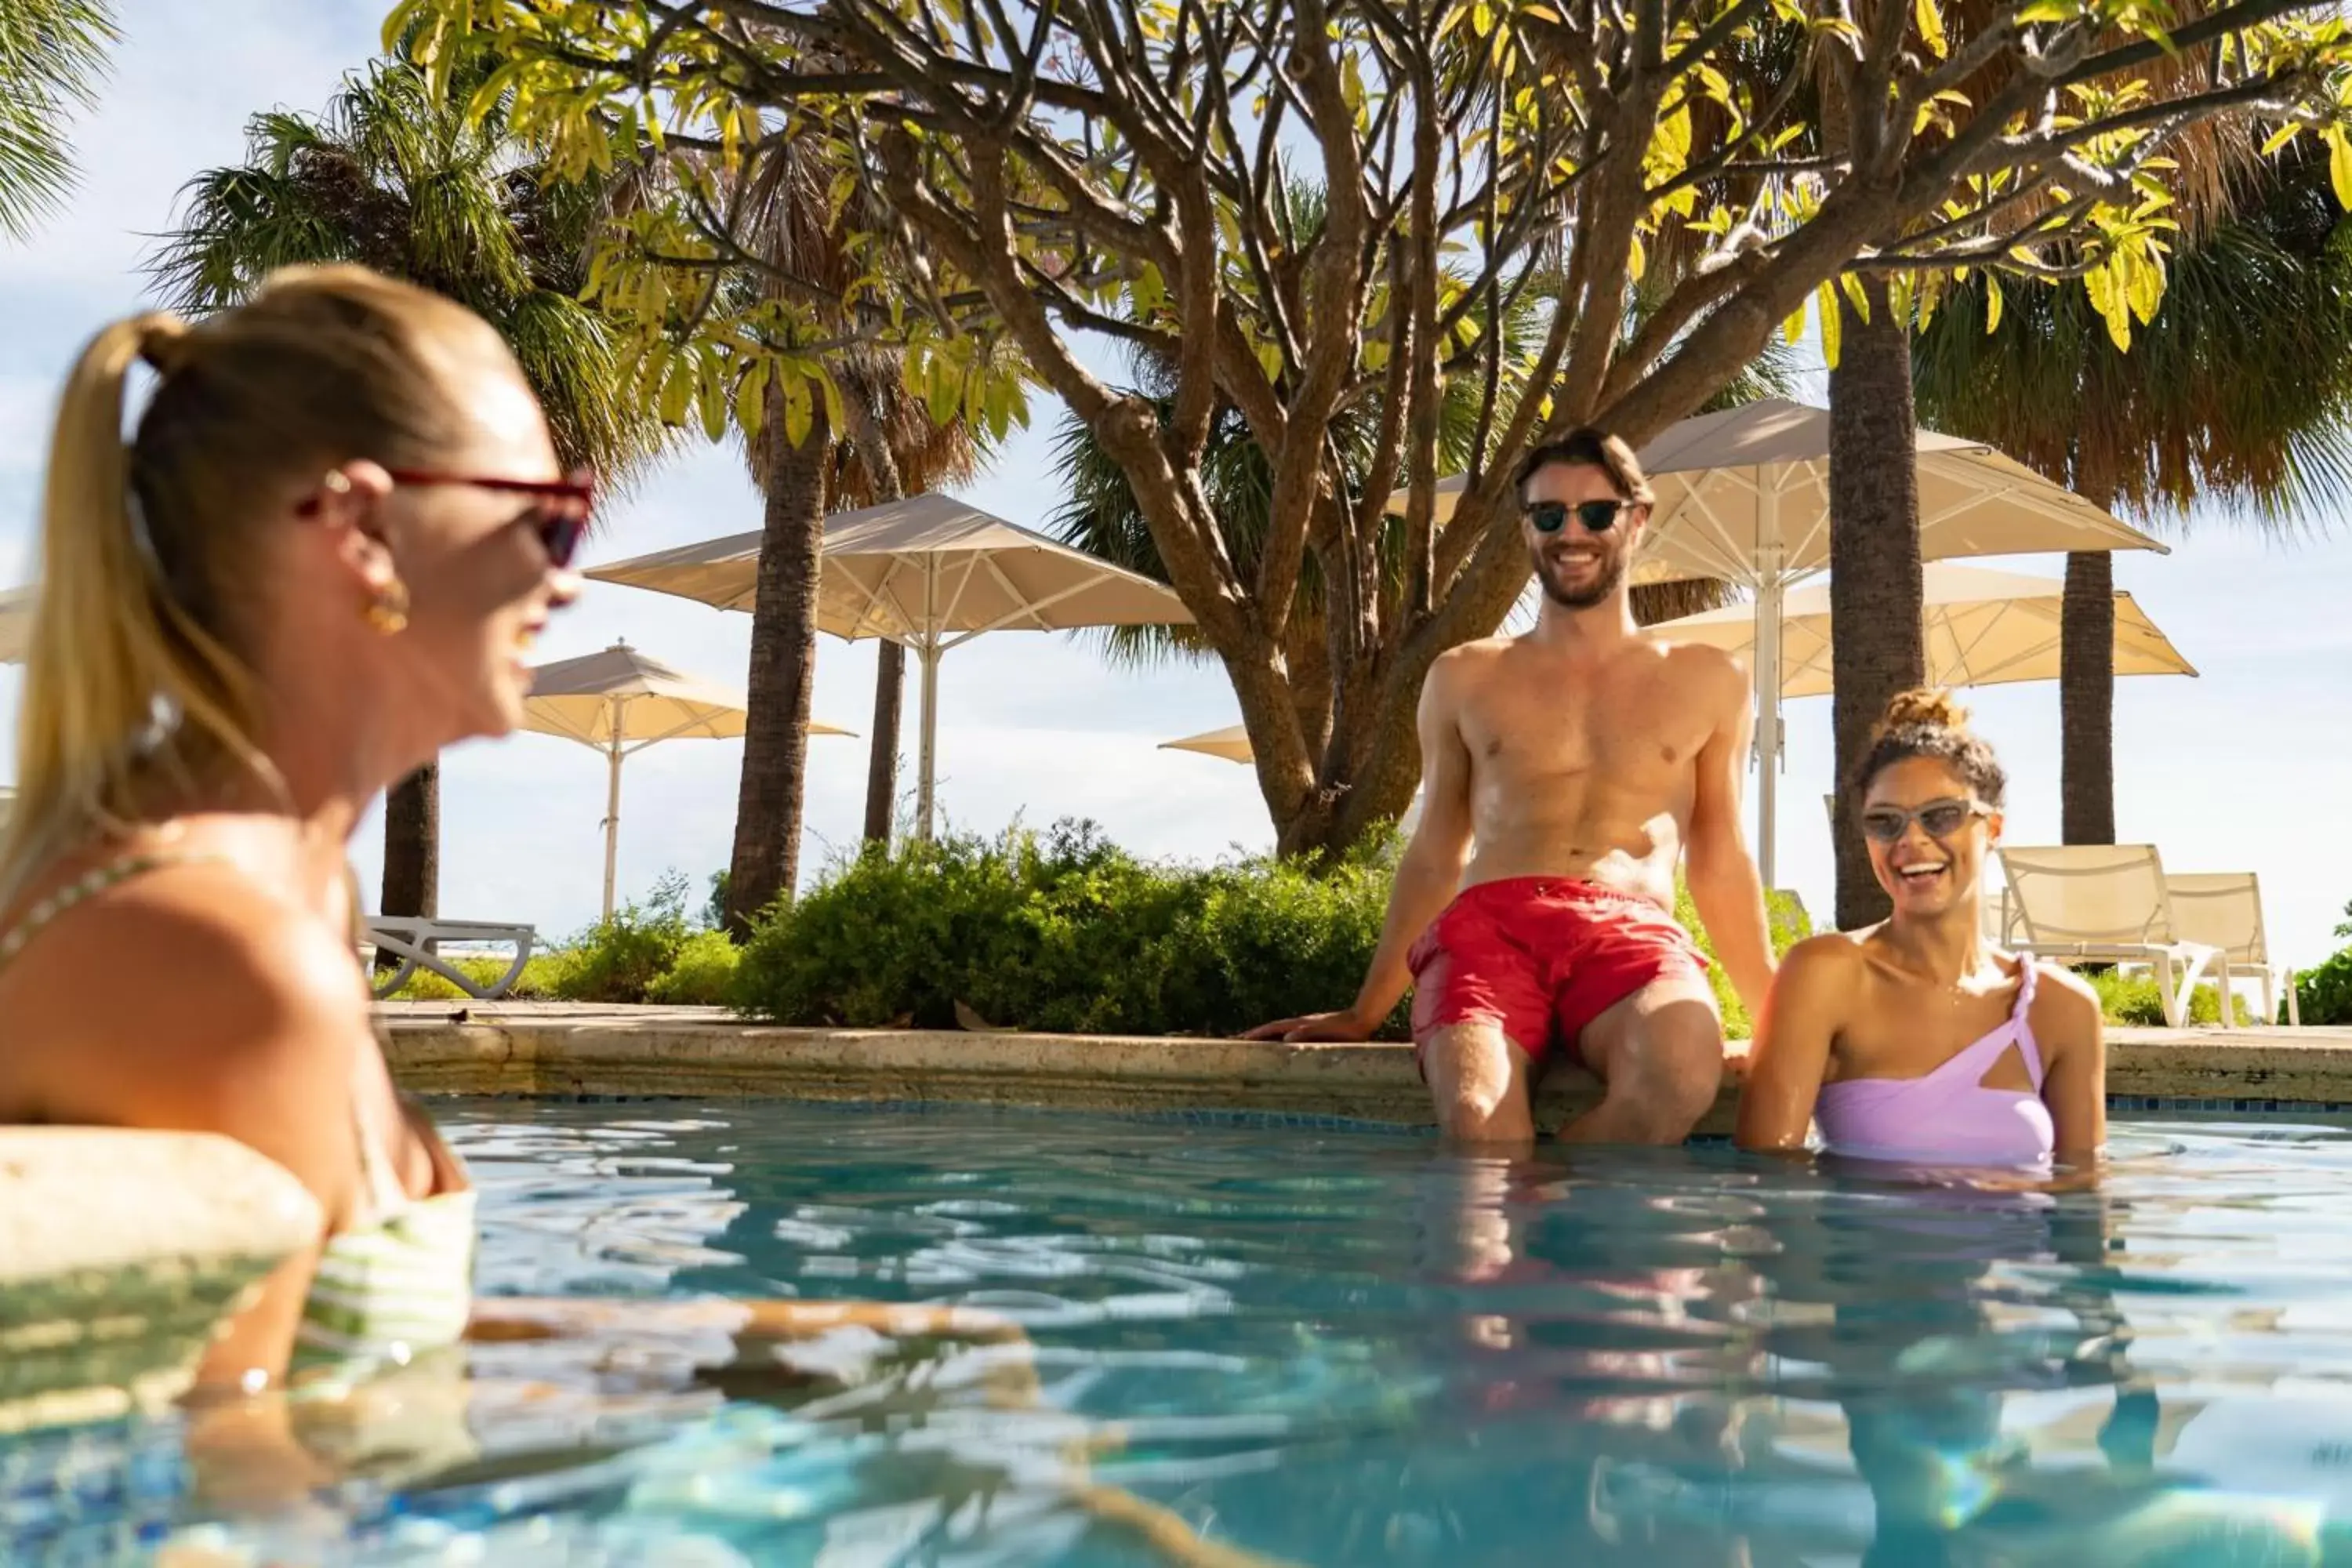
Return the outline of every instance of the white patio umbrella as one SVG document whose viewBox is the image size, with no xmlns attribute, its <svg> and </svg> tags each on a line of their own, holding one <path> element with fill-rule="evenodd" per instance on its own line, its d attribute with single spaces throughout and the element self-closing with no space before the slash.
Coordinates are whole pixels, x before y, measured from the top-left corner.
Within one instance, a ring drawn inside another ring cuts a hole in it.
<svg viewBox="0 0 2352 1568">
<path fill-rule="evenodd" d="M 0 663 L 18 663 L 26 658 L 29 644 L 35 607 L 39 591 L 37 584 L 0 590 Z"/>
<path fill-rule="evenodd" d="M 743 697 L 739 693 L 681 673 L 619 641 L 601 652 L 534 668 L 532 692 L 525 701 L 525 730 L 562 737 L 594 748 L 607 758 L 609 772 L 603 898 L 604 918 L 611 919 L 614 907 L 622 767 L 626 757 L 663 741 L 689 738 L 730 739 L 745 733 Z M 811 735 L 846 735 L 853 732 L 814 721 L 808 727 Z"/>
<path fill-rule="evenodd" d="M 1638 454 L 1657 494 L 1652 519 L 1632 575 L 1637 583 L 1709 576 L 1749 589 L 1753 603 L 1740 611 L 1757 625 L 1758 860 L 1765 885 L 1773 886 L 1778 770 L 1783 752 L 1775 692 L 1780 689 L 1779 626 L 1789 588 L 1829 567 L 1829 411 L 1780 399 L 1768 399 L 1680 422 Z M 2142 549 L 2166 552 L 2165 546 L 1980 442 L 1919 430 L 1916 441 L 1922 555 L 1927 560 L 1972 556 Z M 1440 484 L 1439 516 L 1448 516 L 1465 482 L 1458 478 Z M 1402 509 L 1406 493 L 1399 490 L 1391 503 Z"/>
<path fill-rule="evenodd" d="M 1244 726 L 1236 725 L 1161 743 L 1160 749 L 1191 752 L 1244 764 L 1254 763 L 1254 752 Z"/>
<path fill-rule="evenodd" d="M 912 648 L 920 662 L 922 707 L 918 799 L 919 832 L 929 838 L 934 820 L 938 668 L 944 653 L 981 635 L 999 630 L 1066 630 L 1111 626 L 1189 624 L 1192 617 L 1169 588 L 949 497 L 927 494 L 832 517 L 825 526 L 818 599 L 819 628 L 845 638 L 886 637 Z M 753 605 L 761 533 L 751 532 L 639 557 L 591 571 L 587 576 L 685 596 L 723 608 L 749 611 Z"/>
<path fill-rule="evenodd" d="M 2062 580 L 1938 563 L 1926 564 L 1924 627 L 1928 679 L 1937 685 L 1958 687 L 2057 679 L 2061 666 Z M 1832 623 L 1827 583 L 1814 583 L 1787 594 L 1782 605 L 1780 696 L 1783 700 L 1831 693 Z M 2114 665 L 2116 675 L 2197 675 L 2196 670 L 2126 592 L 2116 592 L 2115 601 Z M 1739 605 L 1662 623 L 1651 628 L 1652 634 L 1673 640 L 1706 642 L 1742 656 L 1753 656 L 1757 626 L 1752 606 Z"/>
<path fill-rule="evenodd" d="M 1161 743 L 1159 749 L 1191 752 L 1241 764 L 1254 763 L 1254 752 L 1244 726 L 1236 725 Z M 1417 826 L 1422 813 L 1423 796 L 1417 788 L 1398 823 L 1400 831 L 1409 836 Z"/>
</svg>

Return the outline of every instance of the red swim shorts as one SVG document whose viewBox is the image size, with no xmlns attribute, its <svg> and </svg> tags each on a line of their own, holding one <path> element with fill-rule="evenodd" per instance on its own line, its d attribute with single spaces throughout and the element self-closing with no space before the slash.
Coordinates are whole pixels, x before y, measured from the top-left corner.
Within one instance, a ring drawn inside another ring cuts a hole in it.
<svg viewBox="0 0 2352 1568">
<path fill-rule="evenodd" d="M 1573 1058 L 1585 1026 L 1615 1004 L 1661 978 L 1704 977 L 1707 963 L 1682 926 L 1652 900 L 1572 879 L 1521 878 L 1476 884 L 1462 892 L 1413 946 L 1408 960 L 1416 984 L 1412 1024 L 1417 1052 L 1434 1030 L 1470 1022 L 1494 1022 L 1538 1063 L 1559 1042 Z"/>
</svg>

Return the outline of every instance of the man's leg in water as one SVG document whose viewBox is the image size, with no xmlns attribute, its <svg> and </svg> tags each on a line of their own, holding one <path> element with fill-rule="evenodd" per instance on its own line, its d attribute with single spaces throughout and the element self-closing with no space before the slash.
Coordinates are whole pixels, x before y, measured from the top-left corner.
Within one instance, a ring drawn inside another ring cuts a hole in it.
<svg viewBox="0 0 2352 1568">
<path fill-rule="evenodd" d="M 1433 1028 L 1423 1037 L 1420 1047 L 1421 1069 L 1431 1089 L 1441 1135 L 1451 1142 L 1488 1146 L 1496 1153 L 1524 1153 L 1531 1148 L 1534 1137 L 1528 1055 L 1506 1036 L 1500 1024 L 1489 1019 L 1471 1019 Z"/>
<path fill-rule="evenodd" d="M 1581 1058 L 1604 1082 L 1603 1102 L 1560 1130 L 1564 1142 L 1678 1143 L 1715 1103 L 1723 1071 L 1723 1031 L 1712 992 L 1704 975 L 1675 975 L 1656 980 L 1611 1006 L 1584 1029 L 1577 1045 Z"/>
</svg>

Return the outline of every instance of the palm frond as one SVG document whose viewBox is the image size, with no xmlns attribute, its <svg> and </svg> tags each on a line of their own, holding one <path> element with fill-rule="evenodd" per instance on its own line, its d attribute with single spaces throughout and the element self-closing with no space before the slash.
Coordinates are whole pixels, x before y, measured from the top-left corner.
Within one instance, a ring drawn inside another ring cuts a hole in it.
<svg viewBox="0 0 2352 1568">
<path fill-rule="evenodd" d="M 628 384 L 620 347 L 605 321 L 578 300 L 589 250 L 604 206 L 598 185 L 550 179 L 530 148 L 505 140 L 499 113 L 478 123 L 466 118 L 467 90 L 436 97 L 413 65 L 387 59 L 347 75 L 320 113 L 268 110 L 248 120 L 245 163 L 199 174 L 184 187 L 175 223 L 146 261 L 159 291 L 173 307 L 198 315 L 235 305 L 280 266 L 353 261 L 445 293 L 474 309 L 503 334 L 543 405 L 558 451 L 566 463 L 589 463 L 624 485 L 663 451 L 673 437 Z M 478 80 L 487 67 L 474 61 L 459 76 Z"/>
<path fill-rule="evenodd" d="M 21 240 L 70 193 L 76 177 L 67 124 L 74 110 L 90 106 L 107 68 L 109 49 L 120 39 L 111 5 L 104 0 L 8 0 L 0 6 L 0 234 Z"/>
<path fill-rule="evenodd" d="M 1990 300 L 1980 277 L 1957 287 L 1914 345 L 1915 388 L 1923 424 L 1986 440 L 2053 480 L 2152 521 L 2182 521 L 2198 502 L 2221 500 L 2273 528 L 2352 500 L 2352 228 L 2334 207 L 2325 149 L 2294 148 L 2242 192 L 2239 209 L 2179 252 L 2155 318 L 2135 327 L 2129 351 L 2117 350 L 2082 289 L 2007 286 L 1999 326 L 1988 333 Z"/>
</svg>

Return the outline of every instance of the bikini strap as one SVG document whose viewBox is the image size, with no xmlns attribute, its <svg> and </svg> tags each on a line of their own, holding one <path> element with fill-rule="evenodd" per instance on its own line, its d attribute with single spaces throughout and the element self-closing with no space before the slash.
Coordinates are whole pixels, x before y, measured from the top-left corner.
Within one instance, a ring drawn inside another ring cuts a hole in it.
<svg viewBox="0 0 2352 1568">
<path fill-rule="evenodd" d="M 351 1117 L 356 1142 L 362 1184 L 369 1208 L 368 1224 L 381 1223 L 402 1211 L 413 1202 L 390 1162 L 372 1133 L 363 1112 L 355 1072 L 351 1100 Z"/>
<path fill-rule="evenodd" d="M 0 940 L 0 968 L 13 961 L 34 938 L 73 909 L 115 887 L 152 871 L 186 865 L 215 862 L 226 863 L 229 858 L 216 851 L 187 850 L 144 850 L 129 853 L 97 867 L 38 900 Z"/>
<path fill-rule="evenodd" d="M 2011 1016 L 2011 1032 L 2028 1070 L 2029 1077 L 2038 1093 L 2045 1076 L 2045 1068 L 2031 1026 L 2029 1015 L 2036 993 L 2039 964 L 2029 955 L 2020 955 L 2021 981 L 2019 994 Z"/>
</svg>

